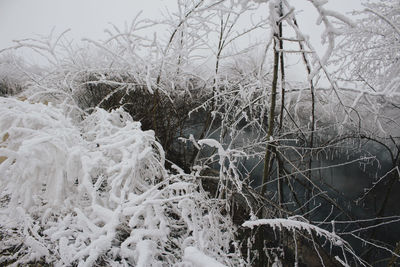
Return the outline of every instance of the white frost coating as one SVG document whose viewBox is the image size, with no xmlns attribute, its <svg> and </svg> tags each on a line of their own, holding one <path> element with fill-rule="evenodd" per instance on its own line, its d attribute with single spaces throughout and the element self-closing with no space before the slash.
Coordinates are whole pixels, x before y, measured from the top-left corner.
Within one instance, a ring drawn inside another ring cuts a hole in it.
<svg viewBox="0 0 400 267">
<path fill-rule="evenodd" d="M 206 255 L 194 247 L 189 247 L 185 248 L 183 260 L 187 262 L 192 264 L 192 267 L 226 267 L 226 265 L 224 265 Z"/>
<path fill-rule="evenodd" d="M 325 65 L 328 61 L 332 54 L 335 47 L 335 37 L 341 33 L 338 29 L 334 27 L 330 17 L 333 17 L 352 26 L 356 25 L 351 21 L 351 20 L 337 12 L 330 10 L 328 10 L 323 7 L 328 1 L 324 0 L 323 1 L 319 0 L 308 0 L 316 9 L 319 14 L 319 17 L 317 21 L 317 26 L 323 22 L 325 29 L 321 37 L 321 43 L 324 44 L 326 43 L 326 40 L 328 40 L 328 46 L 325 52 L 320 61 L 321 67 Z M 309 75 L 309 79 L 312 79 L 320 70 L 320 68 L 317 68 Z"/>
<path fill-rule="evenodd" d="M 347 243 L 341 237 L 334 233 L 328 231 L 321 228 L 308 223 L 296 220 L 288 219 L 261 219 L 252 221 L 247 221 L 241 225 L 244 227 L 252 228 L 256 226 L 263 225 L 268 225 L 274 229 L 277 228 L 280 230 L 284 228 L 291 230 L 304 230 L 311 234 L 313 230 L 318 236 L 324 237 L 330 241 L 333 244 L 337 246 L 343 246 Z"/>
<path fill-rule="evenodd" d="M 277 9 L 279 2 L 278 0 L 274 0 L 269 2 L 269 16 L 270 26 L 273 30 L 274 33 L 278 33 L 279 32 L 279 28 L 278 27 L 277 22 L 279 19 L 279 15 Z"/>
<path fill-rule="evenodd" d="M 277 256 L 276 258 L 275 256 L 274 264 L 273 262 L 272 267 L 283 267 L 282 263 Z"/>
<path fill-rule="evenodd" d="M 31 104 L 10 99 L 0 98 L 0 134 L 2 138 L 8 134 L 8 137 L 0 148 L 0 155 L 7 158 L 0 166 L 0 186 L 4 194 L 11 196 L 10 207 L 21 205 L 25 208 L 29 208 L 39 201 L 38 196 L 49 205 L 60 205 L 66 196 L 66 191 L 71 190 L 76 178 L 77 168 L 71 168 L 70 163 L 75 161 L 77 156 L 87 152 L 85 148 L 80 146 L 82 142 L 79 131 L 73 127 L 71 121 L 66 118 L 57 109 L 53 109 L 41 104 Z M 43 191 L 43 184 L 46 184 L 46 190 Z"/>
<path fill-rule="evenodd" d="M 342 26 L 341 30 L 344 36 L 343 40 L 337 50 L 340 65 L 338 65 L 339 75 L 347 75 L 353 79 L 360 79 L 365 83 L 366 101 L 373 102 L 372 96 L 379 95 L 391 101 L 396 101 L 395 94 L 398 94 L 400 81 L 399 76 L 400 70 L 398 61 L 400 50 L 400 14 L 398 11 L 400 7 L 400 2 L 396 0 L 390 0 L 386 1 L 373 1 L 364 4 L 366 8 L 362 11 L 355 13 L 358 17 L 355 27 Z"/>
<path fill-rule="evenodd" d="M 195 177 L 182 173 L 175 175 L 169 174 L 164 167 L 164 153 L 162 148 L 155 140 L 154 131 L 141 131 L 139 122 L 134 122 L 130 116 L 121 109 L 110 112 L 97 108 L 78 125 L 66 117 L 64 110 L 49 105 L 33 104 L 9 98 L 0 98 L 0 156 L 3 160 L 0 164 L 0 223 L 0 249 L 12 249 L 16 253 L 0 258 L 0 264 L 11 261 L 23 266 L 36 259 L 55 266 L 91 266 L 96 265 L 119 266 L 171 266 L 182 263 L 185 247 L 194 246 L 210 257 L 230 266 L 240 266 L 243 262 L 238 251 L 234 253 L 229 252 L 235 229 L 231 221 L 220 213 L 221 204 L 212 203 L 203 192 L 198 190 Z"/>
<path fill-rule="evenodd" d="M 335 259 L 341 264 L 345 267 L 350 267 L 350 265 L 349 265 L 342 260 L 337 256 L 335 256 Z"/>
<path fill-rule="evenodd" d="M 147 90 L 151 93 L 149 94 L 153 94 L 154 92 L 152 88 L 151 77 L 150 66 L 147 67 L 146 82 Z"/>
<path fill-rule="evenodd" d="M 201 139 L 203 140 L 199 140 L 198 143 L 200 145 L 204 145 L 204 144 L 218 149 L 218 154 L 222 157 L 226 156 L 226 152 L 222 146 L 217 140 L 213 139 Z"/>
<path fill-rule="evenodd" d="M 235 161 L 238 156 L 245 156 L 246 154 L 242 151 L 237 150 L 233 149 L 224 149 L 221 143 L 214 139 L 202 139 L 198 141 L 198 145 L 207 145 L 211 147 L 217 148 L 217 154 L 219 158 L 220 172 L 220 179 L 226 179 L 227 174 L 240 192 L 242 191 L 242 185 L 243 181 L 240 179 L 239 174 L 235 166 Z"/>
</svg>

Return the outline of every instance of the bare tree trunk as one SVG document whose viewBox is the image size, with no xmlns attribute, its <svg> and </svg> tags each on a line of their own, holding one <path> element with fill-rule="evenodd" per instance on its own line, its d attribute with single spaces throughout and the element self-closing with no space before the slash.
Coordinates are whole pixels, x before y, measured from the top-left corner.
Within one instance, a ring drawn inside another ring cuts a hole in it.
<svg viewBox="0 0 400 267">
<path fill-rule="evenodd" d="M 281 106 L 280 115 L 279 126 L 279 130 L 281 130 L 283 125 L 283 121 L 285 106 L 285 66 L 284 62 L 283 45 L 283 38 L 282 40 L 283 32 L 283 28 L 282 21 L 280 21 L 279 24 L 279 34 L 280 62 L 281 84 Z M 282 161 L 278 161 L 278 182 L 277 180 L 278 185 L 279 205 L 283 205 L 281 204 L 285 202 L 284 201 L 283 182 L 279 175 L 283 166 L 283 162 Z M 283 14 L 282 2 L 280 4 L 280 15 L 282 18 Z"/>
</svg>

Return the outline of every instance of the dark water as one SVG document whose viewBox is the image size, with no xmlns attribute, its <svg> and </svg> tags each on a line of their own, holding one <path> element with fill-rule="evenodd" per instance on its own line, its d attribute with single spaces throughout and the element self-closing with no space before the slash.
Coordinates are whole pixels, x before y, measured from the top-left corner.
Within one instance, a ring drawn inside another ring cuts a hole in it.
<svg viewBox="0 0 400 267">
<path fill-rule="evenodd" d="M 308 208 L 309 212 L 305 218 L 330 231 L 332 227 L 331 221 L 335 221 L 335 232 L 340 233 L 346 233 L 362 228 L 367 228 L 363 231 L 353 232 L 363 238 L 385 246 L 391 249 L 400 239 L 400 222 L 384 224 L 376 228 L 369 228 L 373 225 L 379 224 L 385 221 L 374 219 L 378 217 L 400 216 L 400 183 L 398 178 L 391 184 L 391 175 L 379 180 L 394 167 L 389 151 L 379 144 L 372 142 L 363 142 L 357 140 L 353 143 L 347 141 L 340 149 L 336 148 L 314 155 L 312 159 L 312 170 L 311 175 L 313 182 L 325 192 L 337 204 L 338 208 L 322 198 L 318 197 L 309 202 Z M 248 180 L 254 188 L 259 188 L 262 182 L 263 164 L 263 147 L 257 157 L 244 158 L 237 163 L 238 168 L 243 178 Z M 391 258 L 391 254 L 381 250 L 371 247 L 348 234 L 342 236 L 352 245 L 358 255 L 362 255 L 365 260 L 375 266 L 386 266 L 387 262 L 375 262 L 384 258 Z M 292 194 L 284 180 L 283 185 L 284 201 L 288 210 L 294 211 L 298 214 L 302 214 L 294 202 Z M 234 148 L 239 148 L 257 138 L 257 133 L 248 132 L 234 140 Z M 293 187 L 301 203 L 307 202 L 307 193 L 303 186 L 293 182 Z M 277 184 L 276 180 L 268 184 L 268 193 L 276 200 Z M 197 140 L 202 127 L 194 124 L 186 133 L 193 133 Z M 203 147 L 199 157 L 205 157 L 216 152 L 213 148 Z M 221 131 L 216 130 L 206 138 L 219 139 Z M 275 161 L 273 166 L 272 179 L 277 178 Z M 287 153 L 288 157 L 298 161 L 298 155 Z M 210 164 L 211 168 L 219 169 L 218 163 Z M 305 159 L 302 169 L 307 168 L 308 158 Z M 356 223 L 340 223 L 344 221 L 359 221 Z M 228 136 L 224 140 L 227 144 L 231 141 Z M 300 179 L 304 181 L 300 174 L 296 176 Z M 397 151 L 393 146 L 390 151 Z M 379 184 L 373 184 L 380 180 Z"/>
<path fill-rule="evenodd" d="M 367 143 L 361 146 L 357 145 L 352 146 L 347 144 L 347 148 L 330 153 L 322 153 L 313 157 L 311 174 L 313 182 L 329 195 L 338 205 L 342 210 L 335 207 L 327 201 L 317 197 L 309 203 L 309 210 L 313 210 L 305 218 L 316 223 L 324 221 L 320 226 L 328 230 L 332 230 L 331 221 L 335 221 L 335 232 L 349 232 L 362 228 L 370 229 L 354 232 L 363 238 L 388 247 L 395 246 L 396 242 L 400 242 L 400 222 L 385 224 L 377 228 L 369 228 L 374 225 L 384 222 L 386 220 L 372 220 L 377 217 L 400 216 L 400 183 L 398 177 L 394 179 L 388 172 L 393 169 L 393 163 L 389 152 L 383 146 L 372 143 Z M 363 242 L 349 234 L 344 235 L 359 255 L 363 255 L 366 261 L 376 266 L 386 266 L 388 262 L 375 262 L 378 260 L 392 257 L 389 253 L 368 246 Z M 257 165 L 257 161 L 251 159 L 244 162 L 244 167 L 248 169 L 256 168 L 252 174 L 254 187 L 260 186 L 263 168 L 263 162 Z M 307 195 L 304 187 L 294 184 L 294 189 L 302 203 L 307 202 Z M 285 202 L 289 203 L 286 207 L 293 211 L 297 209 L 296 205 L 289 204 L 293 201 L 289 188 L 284 185 Z M 272 182 L 267 186 L 271 196 L 276 196 L 277 182 Z M 349 221 L 368 220 L 357 223 L 340 223 L 340 221 Z M 276 171 L 271 176 L 276 178 Z M 374 185 L 378 181 L 380 182 Z"/>
</svg>

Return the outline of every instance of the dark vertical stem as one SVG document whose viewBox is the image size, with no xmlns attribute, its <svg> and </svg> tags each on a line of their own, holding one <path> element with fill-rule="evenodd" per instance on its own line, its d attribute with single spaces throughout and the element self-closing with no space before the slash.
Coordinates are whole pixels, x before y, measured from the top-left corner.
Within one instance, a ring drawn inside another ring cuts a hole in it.
<svg viewBox="0 0 400 267">
<path fill-rule="evenodd" d="M 281 130 L 283 125 L 283 121 L 285 106 L 285 66 L 284 61 L 283 46 L 283 42 L 282 38 L 283 34 L 283 25 L 282 21 L 280 21 L 278 26 L 279 30 L 279 34 L 280 40 L 279 38 L 280 57 L 280 61 L 281 83 L 281 106 L 280 113 L 279 126 L 279 130 Z M 283 182 L 281 178 L 280 180 L 280 173 L 283 166 L 283 162 L 282 161 L 278 161 L 278 166 L 279 172 L 277 184 L 278 184 L 279 205 L 281 206 L 284 201 Z M 282 18 L 283 14 L 282 2 L 280 4 L 280 15 Z"/>
<path fill-rule="evenodd" d="M 273 134 L 274 126 L 274 121 L 276 102 L 276 98 L 277 84 L 279 64 L 279 52 L 276 46 L 276 42 L 278 38 L 278 34 L 274 34 L 274 57 L 273 78 L 271 92 L 270 106 L 269 115 L 268 125 L 267 138 L 267 144 L 265 153 L 264 164 L 263 176 L 261 192 L 262 196 L 264 194 L 267 188 L 267 183 L 270 170 L 271 150 L 271 144 L 270 140 Z"/>
<path fill-rule="evenodd" d="M 277 167 L 278 181 L 277 186 L 278 184 L 277 192 L 278 190 L 278 203 L 280 207 L 284 203 L 284 199 L 283 182 L 281 176 L 281 174 L 283 174 L 282 176 L 285 176 L 284 171 L 284 167 L 283 162 L 278 156 L 278 152 L 276 147 L 273 147 L 273 152 L 275 155 L 277 162 Z"/>
<path fill-rule="evenodd" d="M 280 62 L 281 82 L 281 105 L 279 125 L 279 129 L 281 129 L 283 124 L 283 119 L 285 104 L 285 68 L 284 61 L 283 46 L 283 42 L 282 38 L 279 39 L 280 57 Z M 283 27 L 282 22 L 283 21 L 279 22 L 279 36 L 282 37 L 283 35 Z M 282 2 L 280 5 L 280 16 L 283 16 L 282 7 Z"/>
<path fill-rule="evenodd" d="M 180 53 L 179 54 L 177 65 L 176 77 L 178 77 L 179 76 L 182 62 L 182 53 Z M 182 52 L 182 51 L 184 47 L 184 32 L 185 31 L 181 30 L 180 39 L 180 48 L 181 52 Z"/>
</svg>

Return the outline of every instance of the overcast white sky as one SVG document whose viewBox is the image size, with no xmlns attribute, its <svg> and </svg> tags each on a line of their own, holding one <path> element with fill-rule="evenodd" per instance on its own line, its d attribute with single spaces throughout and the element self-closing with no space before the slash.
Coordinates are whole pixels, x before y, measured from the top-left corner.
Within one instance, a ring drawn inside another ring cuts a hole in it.
<svg viewBox="0 0 400 267">
<path fill-rule="evenodd" d="M 73 29 L 71 33 L 75 40 L 84 37 L 93 38 L 97 39 L 102 37 L 104 28 L 111 22 L 117 25 L 123 25 L 124 21 L 130 21 L 139 11 L 143 10 L 143 17 L 150 17 L 155 18 L 160 15 L 161 11 L 168 7 L 172 10 L 176 5 L 176 0 L 0 0 L 0 49 L 7 47 L 12 45 L 12 40 L 32 37 L 36 34 L 48 34 L 54 26 L 58 32 L 69 28 Z M 330 0 L 329 6 L 342 12 L 349 11 L 355 8 L 359 8 L 361 0 Z M 314 24 L 316 18 L 311 16 L 303 16 L 311 18 L 302 22 L 303 26 Z M 302 3 L 306 11 L 308 6 L 306 0 L 290 0 L 294 4 Z"/>
<path fill-rule="evenodd" d="M 71 34 L 78 39 L 85 37 L 94 38 L 102 36 L 104 29 L 110 21 L 117 25 L 121 25 L 126 21 L 130 21 L 139 11 L 143 10 L 145 17 L 155 17 L 164 4 L 175 2 L 170 0 L 163 1 L 159 0 L 53 0 L 0 0 L 0 49 L 12 45 L 12 40 L 25 38 L 34 36 L 34 34 L 48 34 L 54 26 L 58 32 L 70 28 L 72 29 Z"/>
</svg>

